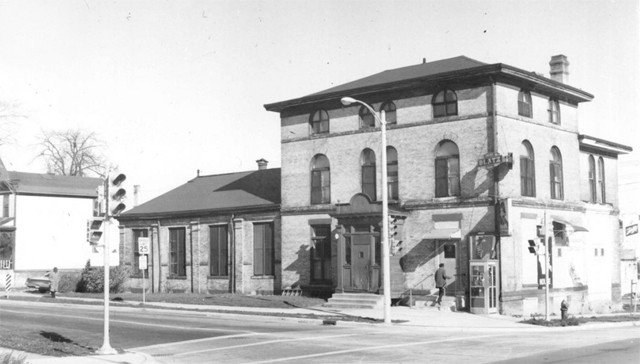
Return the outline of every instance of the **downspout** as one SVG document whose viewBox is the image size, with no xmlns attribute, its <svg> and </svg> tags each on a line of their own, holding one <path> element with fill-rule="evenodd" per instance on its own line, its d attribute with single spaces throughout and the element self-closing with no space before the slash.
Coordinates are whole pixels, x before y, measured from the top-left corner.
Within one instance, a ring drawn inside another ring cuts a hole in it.
<svg viewBox="0 0 640 364">
<path fill-rule="evenodd" d="M 158 218 L 157 223 L 157 229 L 158 261 L 158 292 L 161 292 L 162 288 L 162 274 L 161 269 L 162 265 L 161 258 L 161 238 L 160 240 L 161 232 L 161 228 L 160 221 Z"/>
<path fill-rule="evenodd" d="M 499 188 L 499 171 L 500 165 L 493 168 L 494 188 L 494 230 L 496 233 L 498 267 L 499 272 L 498 277 L 499 290 L 498 295 L 499 308 L 498 306 L 499 313 L 503 313 L 502 292 L 503 291 L 502 284 L 502 278 L 503 274 L 502 267 L 502 256 L 501 252 L 502 248 L 500 233 L 499 210 L 500 189 Z M 498 154 L 498 133 L 497 110 L 497 85 L 495 79 L 491 76 L 492 86 L 492 116 L 493 138 L 493 148 L 492 152 Z"/>
<path fill-rule="evenodd" d="M 236 246 L 235 233 L 235 224 L 234 220 L 235 218 L 235 214 L 231 214 L 231 218 L 229 224 L 229 233 L 231 249 L 230 254 L 230 266 L 231 274 L 229 274 L 229 292 L 235 294 L 236 292 L 236 279 L 235 258 L 236 254 L 235 250 Z"/>
<path fill-rule="evenodd" d="M 191 269 L 191 277 L 190 281 L 191 293 L 194 293 L 194 286 L 193 288 L 194 282 L 194 269 L 193 248 L 193 222 L 191 222 L 189 231 L 190 235 L 189 237 L 190 243 L 190 256 L 191 260 L 190 265 Z"/>
</svg>

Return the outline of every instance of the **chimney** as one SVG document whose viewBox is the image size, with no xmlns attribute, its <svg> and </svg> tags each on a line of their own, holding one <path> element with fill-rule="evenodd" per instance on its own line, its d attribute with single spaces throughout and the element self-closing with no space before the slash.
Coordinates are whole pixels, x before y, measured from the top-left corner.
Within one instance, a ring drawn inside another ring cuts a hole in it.
<svg viewBox="0 0 640 364">
<path fill-rule="evenodd" d="M 569 71 L 568 69 L 569 63 L 565 55 L 558 55 L 552 56 L 549 63 L 550 67 L 550 76 L 552 80 L 564 83 L 568 83 L 569 79 Z"/>
<path fill-rule="evenodd" d="M 141 196 L 141 186 L 139 185 L 134 185 L 133 188 L 133 207 L 135 207 L 139 205 L 139 200 Z"/>
<path fill-rule="evenodd" d="M 262 158 L 258 160 L 256 160 L 257 165 L 258 163 L 258 168 L 259 170 L 263 170 L 267 169 L 268 161 Z"/>
</svg>

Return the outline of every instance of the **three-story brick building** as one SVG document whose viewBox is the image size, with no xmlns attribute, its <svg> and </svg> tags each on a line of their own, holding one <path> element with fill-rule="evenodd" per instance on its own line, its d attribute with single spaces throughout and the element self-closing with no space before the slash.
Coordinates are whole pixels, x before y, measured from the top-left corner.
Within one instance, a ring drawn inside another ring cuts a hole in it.
<svg viewBox="0 0 640 364">
<path fill-rule="evenodd" d="M 617 181 L 617 156 L 632 151 L 629 147 L 578 133 L 578 104 L 592 100 L 593 95 L 567 84 L 568 62 L 563 55 L 551 59 L 551 76 L 547 77 L 504 64 L 485 64 L 464 56 L 390 70 L 303 97 L 265 105 L 265 109 L 281 114 L 281 248 L 282 287 L 345 292 L 381 293 L 381 158 L 380 127 L 365 106 L 342 106 L 340 99 L 347 96 L 360 100 L 383 112 L 387 125 L 387 174 L 389 209 L 399 232 L 391 261 L 392 297 L 434 290 L 433 273 L 441 262 L 453 278 L 448 283 L 447 294 L 457 296 L 457 306 L 476 312 L 526 313 L 539 312 L 544 300 L 544 256 L 530 253 L 529 246 L 547 235 L 551 270 L 549 279 L 553 308 L 563 299 L 569 299 L 573 311 L 599 310 L 620 299 Z"/>
</svg>

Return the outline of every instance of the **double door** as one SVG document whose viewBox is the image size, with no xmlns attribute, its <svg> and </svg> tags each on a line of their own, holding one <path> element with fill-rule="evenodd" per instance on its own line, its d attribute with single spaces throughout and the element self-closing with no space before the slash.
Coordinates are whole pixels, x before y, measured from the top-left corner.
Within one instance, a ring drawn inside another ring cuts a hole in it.
<svg viewBox="0 0 640 364">
<path fill-rule="evenodd" d="M 381 275 L 380 238 L 378 233 L 372 232 L 370 233 L 357 233 L 345 235 L 342 246 L 341 283 L 343 292 L 363 292 L 376 293 L 380 292 Z"/>
</svg>

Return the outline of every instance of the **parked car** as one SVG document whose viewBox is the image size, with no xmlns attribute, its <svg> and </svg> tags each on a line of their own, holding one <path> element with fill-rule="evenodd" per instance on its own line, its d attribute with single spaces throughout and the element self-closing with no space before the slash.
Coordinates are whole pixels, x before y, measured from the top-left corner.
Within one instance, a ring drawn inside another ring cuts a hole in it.
<svg viewBox="0 0 640 364">
<path fill-rule="evenodd" d="M 44 293 L 50 290 L 50 280 L 48 277 L 44 276 L 39 276 L 35 277 L 31 277 L 27 278 L 26 282 L 26 286 L 30 288 L 37 289 L 38 289 L 39 292 Z"/>
</svg>

